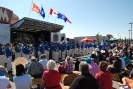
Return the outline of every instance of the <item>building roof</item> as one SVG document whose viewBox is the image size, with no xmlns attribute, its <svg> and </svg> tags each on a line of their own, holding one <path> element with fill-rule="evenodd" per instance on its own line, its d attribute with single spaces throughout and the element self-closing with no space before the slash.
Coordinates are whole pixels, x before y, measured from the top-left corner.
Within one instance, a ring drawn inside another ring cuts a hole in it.
<svg viewBox="0 0 133 89">
<path fill-rule="evenodd" d="M 48 22 L 38 20 L 30 18 L 25 17 L 23 18 L 17 22 L 12 25 L 11 26 L 11 30 L 14 31 L 12 30 L 17 31 L 25 31 L 32 32 L 45 31 L 58 32 L 63 29 L 64 26 L 62 25 L 60 25 Z"/>
</svg>

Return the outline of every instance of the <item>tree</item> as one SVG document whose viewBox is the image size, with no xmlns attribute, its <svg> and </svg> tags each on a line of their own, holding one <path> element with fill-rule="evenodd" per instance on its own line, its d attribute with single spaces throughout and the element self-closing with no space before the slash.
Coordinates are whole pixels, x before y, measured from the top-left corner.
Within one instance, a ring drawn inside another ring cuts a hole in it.
<svg viewBox="0 0 133 89">
<path fill-rule="evenodd" d="M 127 41 L 126 36 L 124 41 L 126 42 Z"/>
<path fill-rule="evenodd" d="M 100 34 L 98 33 L 95 35 L 97 42 L 99 42 L 99 40 Z"/>
</svg>

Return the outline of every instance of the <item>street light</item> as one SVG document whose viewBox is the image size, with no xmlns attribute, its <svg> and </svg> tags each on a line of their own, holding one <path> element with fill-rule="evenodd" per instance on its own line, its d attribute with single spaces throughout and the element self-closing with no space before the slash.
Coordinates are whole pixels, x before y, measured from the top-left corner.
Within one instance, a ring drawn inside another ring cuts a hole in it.
<svg viewBox="0 0 133 89">
<path fill-rule="evenodd" d="M 133 22 L 128 23 L 131 24 L 131 41 L 132 39 L 132 26 Z"/>
</svg>

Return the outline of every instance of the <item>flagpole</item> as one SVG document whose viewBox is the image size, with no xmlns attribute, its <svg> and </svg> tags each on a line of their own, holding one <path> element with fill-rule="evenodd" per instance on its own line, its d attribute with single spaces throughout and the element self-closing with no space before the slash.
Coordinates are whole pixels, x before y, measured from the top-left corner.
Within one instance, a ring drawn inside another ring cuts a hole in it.
<svg viewBox="0 0 133 89">
<path fill-rule="evenodd" d="M 30 16 L 31 10 L 33 2 L 33 0 L 32 1 L 29 13 L 29 18 Z"/>
<path fill-rule="evenodd" d="M 56 23 L 56 19 L 58 18 L 56 18 L 54 23 Z"/>
<path fill-rule="evenodd" d="M 48 22 L 49 16 L 51 14 L 48 14 L 47 22 Z M 51 7 L 50 8 L 51 10 Z"/>
</svg>

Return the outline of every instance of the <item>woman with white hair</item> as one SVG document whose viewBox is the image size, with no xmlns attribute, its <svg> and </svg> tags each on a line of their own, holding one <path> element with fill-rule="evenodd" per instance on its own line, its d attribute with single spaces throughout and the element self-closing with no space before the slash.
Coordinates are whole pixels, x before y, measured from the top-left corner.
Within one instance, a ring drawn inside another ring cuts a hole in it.
<svg viewBox="0 0 133 89">
<path fill-rule="evenodd" d="M 65 73 L 70 74 L 73 72 L 73 61 L 71 57 L 67 56 L 65 60 L 66 61 L 65 68 L 64 66 Z"/>
<path fill-rule="evenodd" d="M 54 60 L 49 60 L 47 64 L 47 66 L 48 70 L 46 71 L 44 71 L 42 78 L 44 82 L 45 80 L 45 89 L 62 89 L 60 83 L 61 77 L 59 72 L 55 70 L 54 71 L 56 64 Z"/>
<path fill-rule="evenodd" d="M 70 89 L 98 89 L 98 84 L 96 80 L 89 72 L 88 64 L 85 62 L 81 62 L 79 66 L 79 70 L 81 71 L 81 75 L 74 79 L 74 80 L 70 86 Z"/>
</svg>

